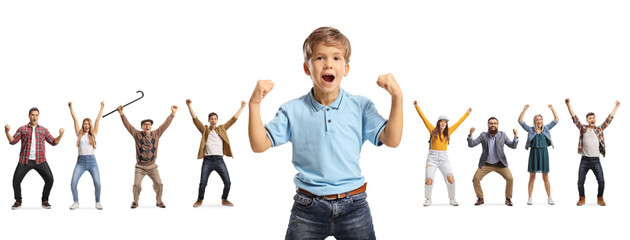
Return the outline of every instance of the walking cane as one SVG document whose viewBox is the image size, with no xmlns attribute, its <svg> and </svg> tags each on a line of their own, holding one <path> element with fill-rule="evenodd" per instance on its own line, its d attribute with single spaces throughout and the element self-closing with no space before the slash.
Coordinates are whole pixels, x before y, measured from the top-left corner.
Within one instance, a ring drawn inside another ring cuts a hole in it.
<svg viewBox="0 0 630 240">
<path fill-rule="evenodd" d="M 143 95 L 138 98 L 122 106 L 125 107 L 139 100 L 144 97 L 144 93 L 140 90 L 139 90 L 135 93 L 140 93 Z M 104 115 L 103 118 L 117 111 L 117 109 L 114 110 Z"/>
</svg>

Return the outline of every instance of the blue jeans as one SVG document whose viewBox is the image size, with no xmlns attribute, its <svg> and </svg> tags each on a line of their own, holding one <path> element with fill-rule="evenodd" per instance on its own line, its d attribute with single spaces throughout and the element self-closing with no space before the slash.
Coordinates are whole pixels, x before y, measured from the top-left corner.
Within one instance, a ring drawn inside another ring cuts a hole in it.
<svg viewBox="0 0 630 240">
<path fill-rule="evenodd" d="M 332 200 L 326 200 L 320 197 L 310 196 L 298 191 L 294 197 L 294 204 L 291 211 L 291 215 L 285 239 L 287 240 L 300 239 L 324 239 L 329 236 L 334 236 L 337 240 L 350 239 L 376 239 L 369 207 L 366 200 L 367 196 L 365 192 L 348 197 Z"/>
<path fill-rule="evenodd" d="M 582 156 L 579 169 L 578 182 L 578 186 L 579 196 L 585 196 L 584 185 L 588 171 L 592 170 L 598 182 L 598 192 L 597 196 L 599 197 L 603 196 L 604 189 L 605 185 L 603 170 L 600 161 L 599 157 L 588 157 Z"/>
<path fill-rule="evenodd" d="M 78 196 L 78 192 L 77 188 L 78 182 L 83 173 L 87 170 L 91 175 L 93 180 L 95 192 L 95 198 L 96 202 L 100 202 L 101 185 L 100 180 L 100 176 L 97 162 L 94 155 L 78 155 L 77 162 L 72 176 L 71 185 L 71 189 L 73 196 L 74 203 L 79 201 Z"/>
<path fill-rule="evenodd" d="M 223 190 L 222 199 L 227 199 L 231 187 L 231 183 L 228 171 L 223 159 L 223 156 L 217 155 L 210 156 L 205 156 L 203 161 L 201 175 L 201 181 L 200 179 L 198 198 L 202 200 L 204 199 L 205 191 L 208 181 L 209 176 L 212 171 L 216 171 L 219 175 L 223 182 L 224 186 Z"/>
</svg>

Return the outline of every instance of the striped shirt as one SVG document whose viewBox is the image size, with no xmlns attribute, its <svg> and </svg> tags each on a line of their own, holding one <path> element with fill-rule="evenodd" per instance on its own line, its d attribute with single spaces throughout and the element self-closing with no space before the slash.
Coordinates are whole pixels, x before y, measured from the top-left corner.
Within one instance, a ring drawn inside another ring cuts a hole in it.
<svg viewBox="0 0 630 240">
<path fill-rule="evenodd" d="M 613 118 L 610 114 L 607 119 L 600 126 L 596 126 L 593 130 L 597 136 L 597 137 L 599 141 L 599 152 L 605 157 L 606 152 L 605 149 L 604 133 L 603 132 L 606 127 L 610 124 Z M 583 154 L 583 140 L 584 136 L 590 127 L 587 125 L 583 125 L 575 115 L 572 117 L 573 121 L 580 130 L 580 134 L 578 146 L 578 152 L 579 154 Z"/>
<path fill-rule="evenodd" d="M 36 159 L 35 158 L 36 164 L 40 164 L 46 161 L 45 152 L 45 147 L 44 140 L 53 146 L 57 145 L 54 138 L 45 127 L 38 125 L 35 128 L 27 124 L 19 128 L 14 135 L 13 140 L 10 144 L 13 145 L 21 140 L 21 148 L 19 158 L 19 163 L 24 164 L 28 164 L 29 157 L 32 141 L 33 136 L 35 136 Z"/>
</svg>

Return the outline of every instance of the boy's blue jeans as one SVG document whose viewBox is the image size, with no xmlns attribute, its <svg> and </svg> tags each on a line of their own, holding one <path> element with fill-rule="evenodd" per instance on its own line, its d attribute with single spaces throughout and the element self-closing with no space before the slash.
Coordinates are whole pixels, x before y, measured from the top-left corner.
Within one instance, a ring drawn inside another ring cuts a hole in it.
<svg viewBox="0 0 630 240">
<path fill-rule="evenodd" d="M 376 239 L 369 207 L 366 200 L 367 196 L 365 192 L 347 197 L 333 200 L 329 200 L 319 197 L 310 196 L 298 191 L 294 197 L 294 204 L 291 211 L 291 215 L 285 239 L 287 240 L 302 239 L 324 239 L 329 236 L 334 236 L 337 240 L 352 239 Z"/>
<path fill-rule="evenodd" d="M 95 192 L 95 201 L 100 203 L 101 187 L 99 169 L 94 155 L 79 155 L 75 167 L 72 177 L 71 184 L 71 189 L 73 196 L 74 203 L 79 201 L 77 188 L 78 182 L 84 172 L 87 171 L 91 174 L 94 186 Z"/>
</svg>

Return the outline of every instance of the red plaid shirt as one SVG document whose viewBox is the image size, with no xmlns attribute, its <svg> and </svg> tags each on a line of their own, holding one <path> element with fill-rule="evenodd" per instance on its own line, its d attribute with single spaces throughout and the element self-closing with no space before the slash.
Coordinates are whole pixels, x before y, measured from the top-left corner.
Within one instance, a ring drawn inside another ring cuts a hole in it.
<svg viewBox="0 0 630 240">
<path fill-rule="evenodd" d="M 601 154 L 605 157 L 606 154 L 604 136 L 604 130 L 611 122 L 613 118 L 613 117 L 609 115 L 604 122 L 600 126 L 596 126 L 593 130 L 597 136 L 599 143 L 599 150 Z M 583 149 L 583 138 L 584 134 L 588 131 L 589 127 L 588 125 L 583 125 L 579 120 L 577 116 L 573 116 L 572 119 L 575 124 L 580 130 L 580 136 L 578 146 L 578 153 L 582 155 Z"/>
<path fill-rule="evenodd" d="M 35 128 L 27 124 L 19 128 L 14 135 L 13 140 L 10 144 L 13 145 L 22 140 L 21 144 L 21 148 L 19 158 L 19 163 L 27 164 L 29 160 L 29 155 L 31 147 L 31 143 L 33 134 L 33 129 L 35 130 L 36 144 L 36 164 L 40 164 L 46 161 L 45 152 L 45 146 L 44 141 L 45 141 L 54 146 L 57 145 L 54 138 L 45 127 L 38 125 Z"/>
</svg>

